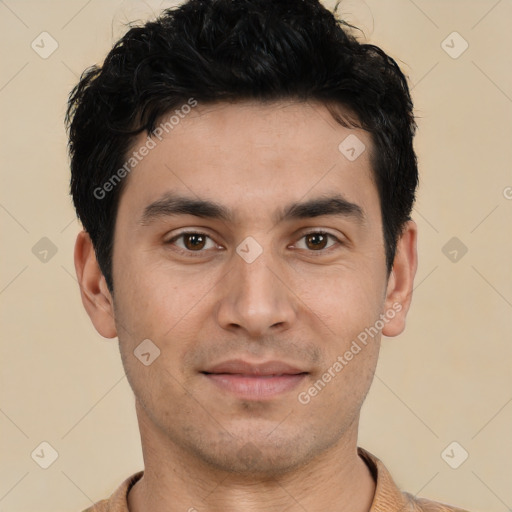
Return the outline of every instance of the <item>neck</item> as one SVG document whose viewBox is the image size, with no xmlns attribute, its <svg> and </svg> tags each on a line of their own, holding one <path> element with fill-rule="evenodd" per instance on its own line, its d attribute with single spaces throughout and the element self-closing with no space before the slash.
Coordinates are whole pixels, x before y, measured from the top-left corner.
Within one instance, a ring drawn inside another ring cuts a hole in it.
<svg viewBox="0 0 512 512">
<path fill-rule="evenodd" d="M 138 407 L 138 414 L 145 468 L 144 475 L 131 489 L 128 496 L 129 512 L 175 512 L 179 511 L 198 512 L 233 512 L 241 510 L 249 512 L 280 512 L 284 509 L 288 512 L 318 512 L 328 510 L 339 512 L 369 512 L 375 491 L 375 483 L 367 465 L 357 454 L 357 423 L 337 444 L 295 470 L 282 474 L 269 476 L 243 474 L 221 471 L 177 446 L 155 428 Z"/>
</svg>

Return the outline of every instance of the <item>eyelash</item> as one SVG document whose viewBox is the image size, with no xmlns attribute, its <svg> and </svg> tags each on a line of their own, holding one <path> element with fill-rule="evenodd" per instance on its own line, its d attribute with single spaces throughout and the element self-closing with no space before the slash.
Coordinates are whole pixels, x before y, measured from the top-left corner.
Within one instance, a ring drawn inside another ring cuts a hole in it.
<svg viewBox="0 0 512 512">
<path fill-rule="evenodd" d="M 327 248 L 316 250 L 318 251 L 305 249 L 310 253 L 320 253 L 320 255 L 324 254 L 337 245 L 344 245 L 344 243 L 331 233 L 320 230 L 314 230 L 302 234 L 298 240 L 301 240 L 310 235 L 315 235 L 315 234 L 327 236 L 336 242 L 336 243 Z M 198 235 L 206 237 L 213 241 L 209 235 L 203 232 L 197 231 L 185 231 L 176 235 L 164 243 L 167 245 L 172 245 L 178 240 L 186 235 Z M 188 256 L 199 257 L 208 250 L 205 249 L 194 251 L 178 247 L 178 252 L 185 254 Z"/>
</svg>

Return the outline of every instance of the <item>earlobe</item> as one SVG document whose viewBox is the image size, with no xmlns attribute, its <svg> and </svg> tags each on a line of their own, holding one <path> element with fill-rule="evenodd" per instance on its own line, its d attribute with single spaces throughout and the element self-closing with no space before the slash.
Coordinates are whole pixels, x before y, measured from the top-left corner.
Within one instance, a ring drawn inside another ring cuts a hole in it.
<svg viewBox="0 0 512 512">
<path fill-rule="evenodd" d="M 106 338 L 113 338 L 117 336 L 114 317 L 113 299 L 108 288 L 104 277 L 99 267 L 92 242 L 88 233 L 82 230 L 78 235 L 75 243 L 74 258 L 75 267 L 77 278 L 79 284 L 83 304 L 94 326 L 100 335 Z"/>
<path fill-rule="evenodd" d="M 389 320 L 383 328 L 382 333 L 386 336 L 397 336 L 404 330 L 406 317 L 411 303 L 414 280 L 417 268 L 417 227 L 415 222 L 411 220 L 406 223 L 401 236 L 398 242 L 393 267 L 388 280 L 385 304 L 385 312 Z"/>
</svg>

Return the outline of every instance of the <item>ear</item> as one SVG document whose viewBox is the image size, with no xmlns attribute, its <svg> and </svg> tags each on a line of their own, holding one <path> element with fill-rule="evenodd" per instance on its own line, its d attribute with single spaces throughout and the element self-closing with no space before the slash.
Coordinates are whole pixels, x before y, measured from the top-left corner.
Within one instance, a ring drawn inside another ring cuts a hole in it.
<svg viewBox="0 0 512 512">
<path fill-rule="evenodd" d="M 411 220 L 405 224 L 402 234 L 397 243 L 397 248 L 392 270 L 388 280 L 385 303 L 385 311 L 389 320 L 382 329 L 382 334 L 390 337 L 399 335 L 404 329 L 406 317 L 411 303 L 414 279 L 417 268 L 417 227 L 415 222 Z"/>
<path fill-rule="evenodd" d="M 75 243 L 74 258 L 75 268 L 78 282 L 80 287 L 82 302 L 94 326 L 100 335 L 106 338 L 113 338 L 117 336 L 117 332 L 115 326 L 113 300 L 103 275 L 99 267 L 92 242 L 88 233 L 82 230 L 78 235 Z"/>
</svg>

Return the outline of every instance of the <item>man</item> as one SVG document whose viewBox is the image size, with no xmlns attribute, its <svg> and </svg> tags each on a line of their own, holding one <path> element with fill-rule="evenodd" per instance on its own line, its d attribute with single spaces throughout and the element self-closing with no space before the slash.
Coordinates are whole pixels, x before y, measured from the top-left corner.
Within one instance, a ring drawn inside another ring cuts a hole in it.
<svg viewBox="0 0 512 512">
<path fill-rule="evenodd" d="M 358 43 L 347 27 L 315 0 L 191 0 L 139 28 L 132 28 L 112 49 L 102 66 L 89 68 L 71 94 L 68 112 L 73 200 L 84 229 L 76 240 L 75 265 L 84 305 L 97 331 L 106 338 L 118 337 L 122 361 L 135 397 L 145 468 L 122 483 L 109 499 L 99 502 L 88 511 L 351 511 L 452 511 L 457 509 L 400 492 L 380 460 L 356 445 L 360 410 L 371 383 L 378 358 L 381 335 L 396 336 L 403 331 L 417 265 L 415 224 L 410 218 L 418 177 L 412 142 L 415 126 L 407 83 L 395 62 L 377 47 Z"/>
</svg>

